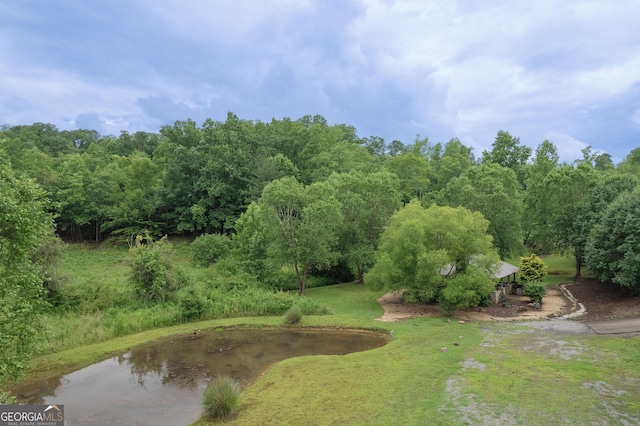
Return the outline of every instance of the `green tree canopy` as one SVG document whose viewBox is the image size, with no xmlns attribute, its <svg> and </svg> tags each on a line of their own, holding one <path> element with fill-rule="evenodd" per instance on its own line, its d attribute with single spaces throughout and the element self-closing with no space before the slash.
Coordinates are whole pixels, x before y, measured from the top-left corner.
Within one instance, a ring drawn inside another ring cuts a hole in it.
<svg viewBox="0 0 640 426">
<path fill-rule="evenodd" d="M 260 220 L 265 225 L 259 228 L 268 233 L 269 249 L 270 256 L 292 266 L 295 271 L 299 293 L 304 294 L 307 276 L 312 269 L 326 269 L 334 265 L 339 260 L 338 243 L 338 229 L 342 219 L 340 203 L 333 197 L 334 189 L 325 183 L 318 183 L 308 186 L 301 184 L 293 177 L 285 177 L 270 183 L 265 188 L 259 203 Z"/>
<path fill-rule="evenodd" d="M 545 140 L 537 147 L 533 164 L 529 167 L 529 171 L 526 184 L 526 190 L 523 197 L 523 239 L 526 244 L 531 244 L 531 234 L 535 232 L 534 227 L 536 220 L 536 213 L 547 201 L 544 184 L 544 180 L 550 172 L 558 167 L 559 157 L 556 146 L 552 142 Z"/>
<path fill-rule="evenodd" d="M 633 192 L 621 195 L 606 209 L 598 226 L 596 226 L 586 248 L 585 263 L 598 278 L 605 281 L 611 281 L 621 286 L 629 288 L 634 294 L 640 294 L 640 189 L 636 188 Z"/>
<path fill-rule="evenodd" d="M 398 155 L 391 157 L 387 163 L 387 168 L 398 176 L 401 190 L 403 198 L 403 202 L 407 203 L 413 198 L 421 199 L 427 190 L 430 182 L 431 169 L 427 160 L 420 154 L 414 151 L 407 151 Z"/>
<path fill-rule="evenodd" d="M 519 254 L 522 249 L 522 230 L 521 225 L 522 205 L 521 196 L 515 173 L 509 169 L 496 164 L 488 163 L 468 168 L 460 177 L 452 179 L 443 191 L 443 198 L 449 206 L 462 206 L 473 211 L 479 211 L 489 222 L 488 232 L 493 236 L 493 242 L 501 258 Z"/>
<path fill-rule="evenodd" d="M 358 281 L 363 283 L 363 275 L 366 269 L 374 264 L 374 254 L 378 244 L 380 236 L 395 210 L 399 208 L 401 203 L 398 178 L 393 174 L 385 171 L 371 174 L 366 174 L 358 172 L 342 174 L 333 174 L 326 182 L 335 189 L 335 196 L 341 204 L 342 220 L 340 228 L 340 248 L 341 254 L 346 263 L 355 271 Z"/>
<path fill-rule="evenodd" d="M 640 179 L 634 175 L 628 174 L 614 174 L 606 176 L 598 181 L 582 202 L 578 209 L 573 233 L 571 235 L 571 243 L 575 248 L 575 250 L 583 256 L 588 242 L 592 235 L 593 229 L 599 224 L 608 208 L 617 198 L 623 194 L 631 192 L 640 185 Z"/>
<path fill-rule="evenodd" d="M 510 169 L 515 172 L 519 182 L 523 188 L 526 183 L 527 174 L 526 171 L 526 165 L 531 155 L 531 148 L 520 144 L 520 139 L 512 136 L 509 132 L 500 130 L 497 135 L 492 145 L 492 151 L 483 151 L 482 156 L 482 163 L 494 163 Z"/>
<path fill-rule="evenodd" d="M 398 291 L 404 290 L 405 300 L 412 302 L 422 302 L 439 301 L 443 310 L 460 309 L 477 305 L 487 297 L 494 285 L 489 273 L 497 260 L 492 244 L 492 237 L 486 232 L 490 223 L 479 213 L 470 211 L 462 207 L 456 208 L 433 205 L 426 209 L 416 199 L 397 212 L 392 218 L 389 226 L 382 235 L 376 262 L 365 278 L 375 288 Z"/>
<path fill-rule="evenodd" d="M 0 388 L 8 377 L 13 377 L 21 371 L 24 366 L 23 362 L 31 353 L 42 328 L 40 315 L 45 306 L 42 271 L 40 263 L 36 256 L 37 249 L 53 234 L 53 219 L 46 211 L 47 204 L 44 193 L 33 180 L 25 178 L 17 178 L 8 163 L 1 158 L 4 153 L 0 152 Z"/>
<path fill-rule="evenodd" d="M 598 178 L 598 173 L 590 164 L 581 163 L 576 166 L 564 165 L 551 171 L 544 180 L 542 186 L 542 192 L 546 198 L 545 202 L 540 204 L 535 212 L 534 222 L 532 228 L 531 240 L 543 247 L 550 247 L 560 252 L 572 252 L 576 259 L 576 276 L 580 275 L 583 259 L 583 255 L 579 245 L 575 245 L 574 237 L 578 231 L 578 217 L 579 210 Z"/>
</svg>

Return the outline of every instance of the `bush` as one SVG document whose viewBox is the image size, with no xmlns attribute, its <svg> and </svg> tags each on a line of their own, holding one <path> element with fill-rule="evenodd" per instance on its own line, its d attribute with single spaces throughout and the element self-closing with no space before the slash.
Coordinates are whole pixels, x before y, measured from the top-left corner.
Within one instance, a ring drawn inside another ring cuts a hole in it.
<svg viewBox="0 0 640 426">
<path fill-rule="evenodd" d="M 205 309 L 205 305 L 201 299 L 196 292 L 196 291 L 192 286 L 179 300 L 179 304 L 181 315 L 183 320 L 186 321 L 198 320 L 202 315 Z"/>
<path fill-rule="evenodd" d="M 284 321 L 285 325 L 289 325 L 296 324 L 300 323 L 300 322 L 302 318 L 302 313 L 298 305 L 292 305 L 286 312 L 284 317 Z"/>
<path fill-rule="evenodd" d="M 539 282 L 524 283 L 525 295 L 530 297 L 531 301 L 535 304 L 541 305 L 543 298 L 546 293 L 546 286 Z"/>
<path fill-rule="evenodd" d="M 204 412 L 204 416 L 210 419 L 218 419 L 227 417 L 233 413 L 238 409 L 240 401 L 241 391 L 239 383 L 233 378 L 226 376 L 220 376 L 213 379 L 213 380 L 207 388 L 204 393 L 202 401 Z"/>
<path fill-rule="evenodd" d="M 441 292 L 439 299 L 439 308 L 444 313 L 448 313 L 454 310 L 465 309 L 478 306 L 486 299 L 486 295 L 493 289 L 495 285 L 492 279 L 488 277 L 484 271 L 474 266 L 469 266 L 465 274 L 457 274 L 446 279 L 447 285 Z"/>
<path fill-rule="evenodd" d="M 149 239 L 147 244 L 141 243 L 141 238 L 136 241 L 136 246 L 130 250 L 132 257 L 132 266 L 131 277 L 137 294 L 143 301 L 153 302 L 166 301 L 172 292 L 185 284 L 188 280 L 183 274 L 173 268 L 170 262 L 171 246 L 164 237 L 159 242 L 154 242 Z"/>
<path fill-rule="evenodd" d="M 192 257 L 192 261 L 196 266 L 206 267 L 217 262 L 220 259 L 226 255 L 231 249 L 231 239 L 225 235 L 215 234 L 205 234 L 196 238 L 191 245 Z"/>
<path fill-rule="evenodd" d="M 519 273 L 520 281 L 525 284 L 531 282 L 541 282 L 543 278 L 547 275 L 547 266 L 534 252 L 529 256 L 520 257 Z"/>
</svg>

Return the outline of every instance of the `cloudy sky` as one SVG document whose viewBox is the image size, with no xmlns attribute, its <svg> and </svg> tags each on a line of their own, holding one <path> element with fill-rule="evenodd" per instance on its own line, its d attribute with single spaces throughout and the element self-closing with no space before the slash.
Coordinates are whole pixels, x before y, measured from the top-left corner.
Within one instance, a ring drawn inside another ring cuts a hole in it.
<svg viewBox="0 0 640 426">
<path fill-rule="evenodd" d="M 498 130 L 506 130 L 534 149 L 547 138 L 557 145 L 562 160 L 573 161 L 587 145 L 612 155 L 616 164 L 640 144 L 640 0 L 561 0 L 514 1 L 510 0 L 190 0 L 180 1 L 158 0 L 0 0 L 0 124 L 52 123 L 60 129 L 86 128 L 117 135 L 122 131 L 158 131 L 163 125 L 190 118 L 201 124 L 206 117 L 223 122 L 229 110 L 244 119 L 265 121 L 320 113 L 332 124 L 343 123 L 355 126 L 360 137 L 376 136 L 411 144 L 419 134 L 434 143 L 457 137 L 477 155 L 490 148 Z"/>
</svg>

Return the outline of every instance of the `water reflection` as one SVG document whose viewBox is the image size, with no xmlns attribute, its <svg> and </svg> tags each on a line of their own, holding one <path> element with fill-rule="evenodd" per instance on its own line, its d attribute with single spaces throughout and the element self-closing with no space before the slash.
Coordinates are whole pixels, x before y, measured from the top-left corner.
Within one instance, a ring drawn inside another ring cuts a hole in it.
<svg viewBox="0 0 640 426">
<path fill-rule="evenodd" d="M 385 345 L 386 339 L 373 333 L 308 330 L 224 330 L 184 336 L 142 347 L 67 375 L 41 382 L 29 387 L 15 390 L 21 403 L 37 404 L 64 403 L 68 425 L 101 424 L 173 425 L 190 423 L 198 417 L 201 411 L 200 400 L 203 392 L 212 377 L 225 374 L 246 383 L 256 377 L 272 364 L 287 358 L 306 355 L 339 355 L 371 349 Z"/>
</svg>

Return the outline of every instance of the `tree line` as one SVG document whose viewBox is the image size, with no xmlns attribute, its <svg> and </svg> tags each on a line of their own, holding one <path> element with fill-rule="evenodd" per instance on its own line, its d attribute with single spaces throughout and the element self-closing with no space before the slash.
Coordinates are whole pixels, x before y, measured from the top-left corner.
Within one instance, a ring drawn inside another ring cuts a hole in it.
<svg viewBox="0 0 640 426">
<path fill-rule="evenodd" d="M 57 234 L 69 241 L 128 239 L 144 231 L 156 236 L 218 234 L 232 237 L 244 265 L 262 280 L 274 266 L 274 259 L 288 262 L 294 269 L 302 293 L 307 274 L 340 267 L 347 269 L 360 281 L 376 260 L 375 253 L 394 213 L 415 199 L 425 209 L 435 204 L 481 213 L 487 223 L 486 231 L 498 256 L 503 259 L 522 254 L 525 246 L 539 252 L 565 252 L 575 255 L 577 276 L 585 264 L 600 277 L 624 285 L 637 287 L 638 267 L 627 265 L 640 254 L 633 237 L 637 232 L 630 214 L 634 211 L 640 170 L 640 147 L 633 150 L 622 163 L 615 165 L 609 154 L 583 150 L 583 157 L 570 164 L 560 162 L 555 144 L 545 139 L 534 151 L 506 131 L 499 131 L 490 149 L 477 156 L 458 139 L 435 143 L 420 137 L 408 145 L 396 140 L 389 143 L 379 137 L 360 138 L 352 125 L 331 125 L 321 116 L 305 116 L 294 121 L 288 118 L 266 122 L 243 120 L 230 112 L 223 123 L 209 119 L 198 126 L 192 119 L 163 126 L 158 133 L 141 132 L 102 136 L 92 130 L 59 131 L 54 125 L 39 123 L 22 126 L 3 126 L 0 135 L 0 151 L 18 178 L 31 178 L 46 194 L 48 209 L 54 215 Z"/>
</svg>

